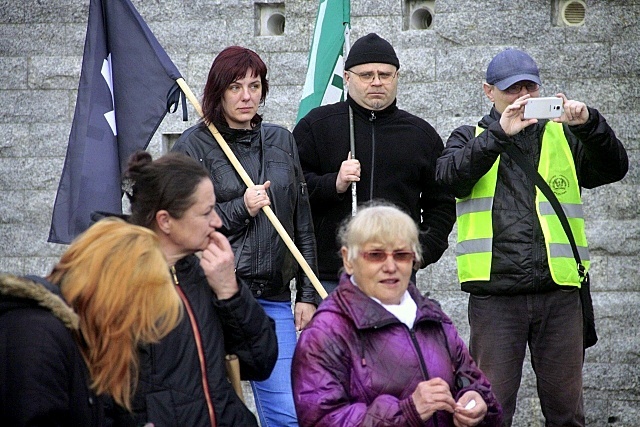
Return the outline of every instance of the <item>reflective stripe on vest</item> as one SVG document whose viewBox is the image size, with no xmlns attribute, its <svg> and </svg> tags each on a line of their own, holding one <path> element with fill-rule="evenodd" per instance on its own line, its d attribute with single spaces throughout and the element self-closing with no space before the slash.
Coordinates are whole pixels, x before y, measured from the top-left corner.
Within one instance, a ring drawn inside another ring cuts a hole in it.
<svg viewBox="0 0 640 427">
<path fill-rule="evenodd" d="M 461 282 L 472 280 L 488 281 L 490 278 L 493 235 L 491 214 L 497 178 L 497 172 L 500 158 L 498 157 L 488 172 L 474 186 L 469 196 L 461 199 L 456 199 L 456 209 L 458 230 L 456 252 L 456 258 L 459 278 Z M 476 137 L 484 130 L 477 126 Z"/>
<path fill-rule="evenodd" d="M 497 174 L 500 157 L 498 157 L 489 171 L 479 179 L 469 196 L 456 200 L 458 232 L 456 255 L 460 283 L 468 281 L 490 281 L 493 239 L 492 219 L 491 215 L 497 180 Z M 572 155 L 561 124 L 548 121 L 543 137 L 538 171 L 555 193 L 567 217 L 574 236 L 583 265 L 589 270 L 589 259 L 580 191 Z M 581 286 L 576 263 L 568 239 L 556 214 L 545 196 L 536 187 L 536 209 L 544 236 L 551 275 L 554 281 L 561 285 Z M 476 126 L 476 136 L 483 132 L 482 128 Z"/>
<path fill-rule="evenodd" d="M 567 218 L 578 249 L 579 256 L 587 272 L 590 264 L 580 190 L 572 154 L 564 133 L 562 124 L 549 121 L 545 127 L 538 171 L 545 180 L 558 199 Z M 578 274 L 576 262 L 567 236 L 563 229 L 558 217 L 542 192 L 536 188 L 536 204 L 538 215 L 544 236 L 551 275 L 555 283 L 562 285 L 580 286 L 581 282 Z"/>
</svg>

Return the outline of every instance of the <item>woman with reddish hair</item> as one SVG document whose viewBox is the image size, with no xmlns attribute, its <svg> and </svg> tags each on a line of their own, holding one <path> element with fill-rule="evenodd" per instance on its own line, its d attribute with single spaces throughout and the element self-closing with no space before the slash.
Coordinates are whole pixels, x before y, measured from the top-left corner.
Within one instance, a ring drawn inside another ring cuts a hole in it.
<svg viewBox="0 0 640 427">
<path fill-rule="evenodd" d="M 148 229 L 126 223 L 120 219 L 110 218 L 97 222 L 74 241 L 48 276 L 44 278 L 34 276 L 18 277 L 0 273 L 0 395 L 0 426 L 104 426 L 106 422 L 102 395 L 111 397 L 119 406 L 131 411 L 132 397 L 138 383 L 139 361 L 138 345 L 157 342 L 171 331 L 180 321 L 182 312 L 179 298 L 172 284 L 158 237 Z"/>
<path fill-rule="evenodd" d="M 238 46 L 225 48 L 215 59 L 209 73 L 202 100 L 204 120 L 183 133 L 173 148 L 201 162 L 209 172 L 214 185 L 217 202 L 215 208 L 223 222 L 219 231 L 228 237 L 235 255 L 237 281 L 249 290 L 271 318 L 275 320 L 279 354 L 275 369 L 267 380 L 251 382 L 261 425 L 297 426 L 290 381 L 290 367 L 296 340 L 296 332 L 304 328 L 315 311 L 318 297 L 315 290 L 265 214 L 259 211 L 269 205 L 310 266 L 317 272 L 315 240 L 305 180 L 299 161 L 296 143 L 291 133 L 283 127 L 263 122 L 257 108 L 265 102 L 268 91 L 267 67 L 254 51 Z M 255 185 L 247 188 L 208 129 L 210 123 L 216 127 L 238 159 Z M 296 278 L 295 308 L 292 314 L 290 281 Z"/>
</svg>

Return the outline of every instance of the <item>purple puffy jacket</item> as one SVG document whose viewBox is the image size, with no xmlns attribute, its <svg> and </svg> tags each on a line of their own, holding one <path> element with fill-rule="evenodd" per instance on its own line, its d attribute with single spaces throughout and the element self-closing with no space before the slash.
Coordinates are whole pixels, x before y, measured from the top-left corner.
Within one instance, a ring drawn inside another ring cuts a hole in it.
<svg viewBox="0 0 640 427">
<path fill-rule="evenodd" d="M 492 391 L 488 380 L 476 365 L 451 321 L 434 301 L 422 296 L 414 284 L 409 284 L 408 291 L 419 309 L 412 331 L 394 316 L 351 283 L 347 275 L 343 275 L 338 288 L 323 301 L 309 324 L 301 334 L 295 351 L 292 369 L 293 393 L 300 426 L 432 426 L 439 427 L 454 426 L 452 414 L 440 410 L 424 422 L 419 417 L 411 397 L 419 382 L 438 377 L 446 381 L 455 400 L 469 390 L 476 390 L 487 404 L 488 411 L 480 426 L 499 426 L 502 418 L 502 411 Z"/>
</svg>

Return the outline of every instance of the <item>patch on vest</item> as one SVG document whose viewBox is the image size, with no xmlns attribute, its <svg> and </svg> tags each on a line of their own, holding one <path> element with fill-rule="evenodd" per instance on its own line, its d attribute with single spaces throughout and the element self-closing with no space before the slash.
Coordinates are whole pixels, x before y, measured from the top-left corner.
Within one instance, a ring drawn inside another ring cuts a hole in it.
<svg viewBox="0 0 640 427">
<path fill-rule="evenodd" d="M 565 176 L 561 175 L 554 175 L 548 182 L 549 186 L 556 195 L 562 195 L 566 193 L 569 187 L 569 181 Z"/>
</svg>

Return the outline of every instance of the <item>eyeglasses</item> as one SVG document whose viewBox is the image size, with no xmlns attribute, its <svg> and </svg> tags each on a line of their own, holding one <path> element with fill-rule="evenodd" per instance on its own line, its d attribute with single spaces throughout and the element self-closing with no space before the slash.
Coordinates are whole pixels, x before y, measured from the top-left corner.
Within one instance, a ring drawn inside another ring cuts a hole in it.
<svg viewBox="0 0 640 427">
<path fill-rule="evenodd" d="M 534 82 L 519 82 L 521 83 L 516 83 L 510 86 L 503 91 L 511 95 L 519 94 L 524 87 L 528 92 L 534 92 L 539 90 L 540 85 Z"/>
<path fill-rule="evenodd" d="M 372 83 L 377 75 L 379 81 L 383 84 L 388 84 L 394 79 L 397 74 L 397 70 L 391 73 L 387 72 L 367 72 L 359 73 L 347 70 L 347 72 L 357 75 L 362 82 L 368 84 Z"/>
<path fill-rule="evenodd" d="M 404 251 L 396 250 L 398 251 L 389 252 L 381 250 L 374 250 L 370 251 L 363 251 L 359 254 L 366 260 L 370 262 L 377 263 L 382 263 L 387 260 L 388 256 L 392 256 L 394 261 L 402 263 L 411 262 L 415 260 L 415 253 L 412 251 Z"/>
</svg>

